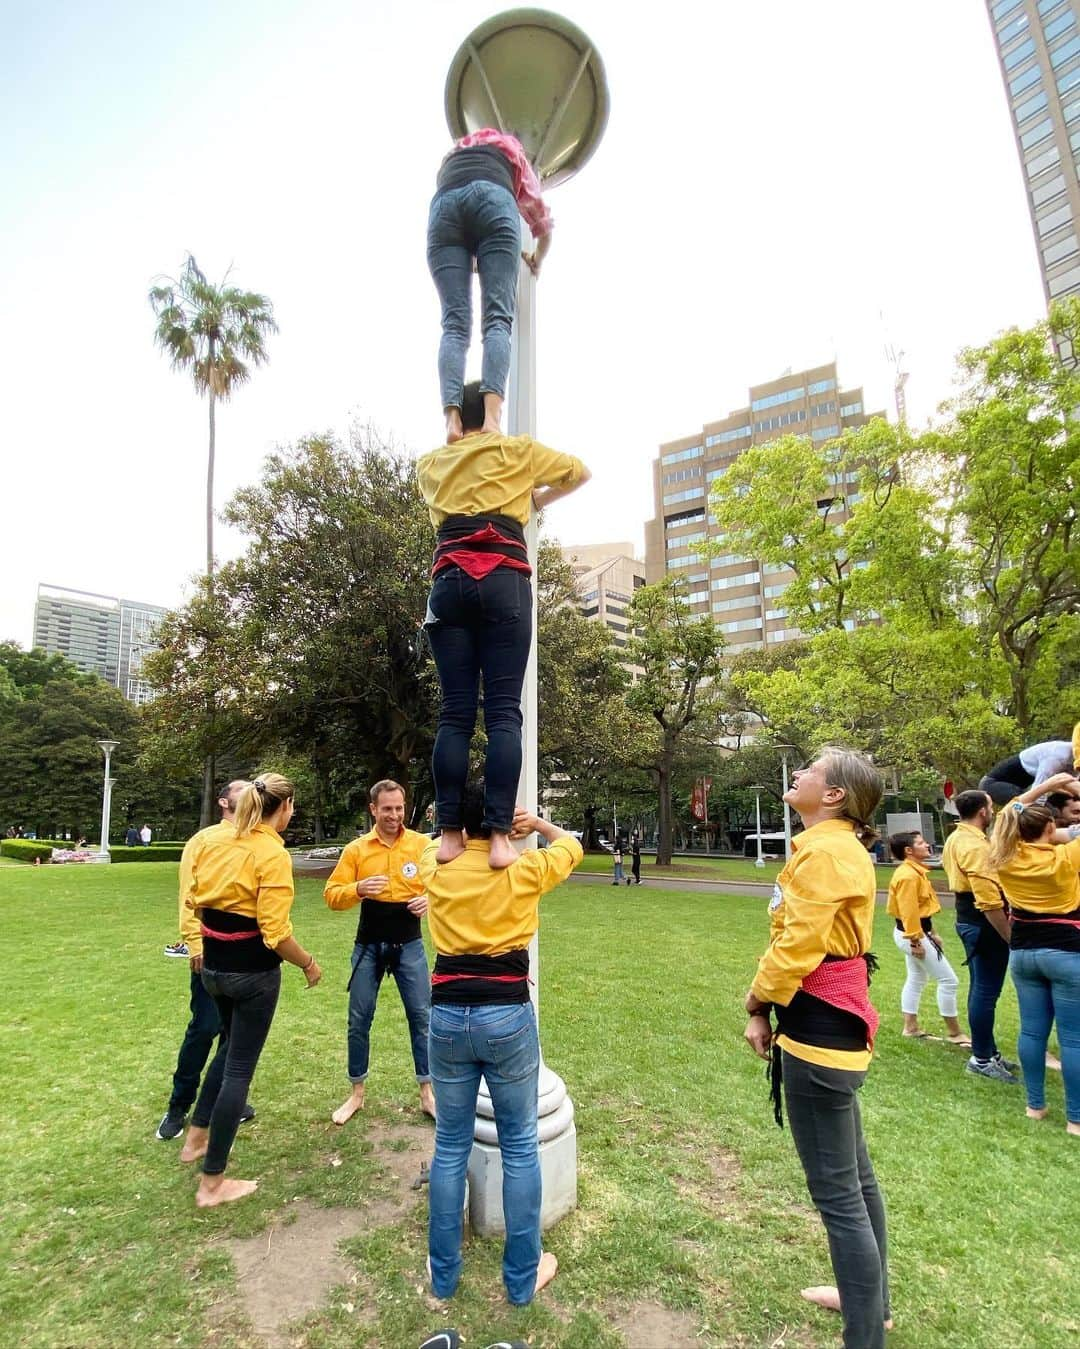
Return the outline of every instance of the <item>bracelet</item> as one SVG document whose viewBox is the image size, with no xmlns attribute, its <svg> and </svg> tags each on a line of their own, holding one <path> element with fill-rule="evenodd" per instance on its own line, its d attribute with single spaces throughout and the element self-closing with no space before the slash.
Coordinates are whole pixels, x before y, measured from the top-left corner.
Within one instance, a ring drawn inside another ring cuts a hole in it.
<svg viewBox="0 0 1080 1349">
<path fill-rule="evenodd" d="M 315 958 L 312 954 L 310 958 L 306 965 L 301 967 L 302 971 L 306 973 L 315 963 Z"/>
</svg>

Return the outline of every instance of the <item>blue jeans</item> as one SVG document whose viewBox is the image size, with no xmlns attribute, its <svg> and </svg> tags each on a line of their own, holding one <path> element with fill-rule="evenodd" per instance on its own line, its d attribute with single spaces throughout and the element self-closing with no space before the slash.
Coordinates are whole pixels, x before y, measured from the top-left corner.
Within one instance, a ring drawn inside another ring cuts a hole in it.
<svg viewBox="0 0 1080 1349">
<path fill-rule="evenodd" d="M 540 1255 L 541 1176 L 537 1132 L 537 1103 L 540 1054 L 536 1022 L 531 1003 L 522 1004 L 467 1006 L 437 1004 L 431 1012 L 430 1054 L 437 1114 L 434 1156 L 430 1172 L 429 1241 L 433 1293 L 440 1298 L 452 1297 L 460 1278 L 463 1204 L 468 1163 L 474 1140 L 475 1109 L 481 1075 L 485 1078 L 492 1098 L 503 1171 L 503 1207 L 506 1231 L 502 1274 L 510 1303 L 521 1305 L 532 1301 Z"/>
<path fill-rule="evenodd" d="M 972 1041 L 972 1056 L 984 1061 L 994 1057 L 998 1051 L 994 1033 L 994 1025 L 996 1005 L 1003 987 L 1009 963 L 1009 946 L 991 926 L 956 922 L 956 930 L 965 950 L 970 977 L 967 1009 Z"/>
<path fill-rule="evenodd" d="M 438 193 L 430 205 L 427 240 L 427 263 L 441 300 L 442 336 L 439 349 L 438 366 L 443 408 L 461 407 L 467 352 L 471 336 L 472 262 L 475 257 L 480 281 L 482 311 L 481 324 L 483 349 L 481 391 L 504 395 L 509 368 L 521 244 L 521 235 L 517 205 L 512 194 L 500 185 L 483 180 Z"/>
<path fill-rule="evenodd" d="M 484 777 L 484 826 L 503 832 L 510 832 L 521 767 L 522 689 L 532 638 L 532 592 L 529 577 L 517 569 L 501 566 L 479 581 L 472 578 L 455 565 L 437 573 L 429 596 L 426 628 L 443 695 L 432 761 L 438 821 L 441 828 L 462 828 L 461 800 L 468 773 L 470 745 L 476 722 L 481 676 L 483 680 L 484 723 L 487 737 Z"/>
<path fill-rule="evenodd" d="M 352 975 L 350 979 L 347 1035 L 348 1077 L 354 1083 L 365 1081 L 369 1071 L 370 1032 L 382 979 L 388 972 L 395 979 L 408 1021 L 416 1077 L 418 1082 L 430 1081 L 428 1062 L 428 1039 L 430 1004 L 430 975 L 422 940 L 418 939 L 399 945 L 388 943 L 355 943 L 352 957 Z"/>
<path fill-rule="evenodd" d="M 1021 1028 L 1018 1043 L 1018 1055 L 1022 1070 L 1028 1106 L 1037 1110 L 1045 1107 L 1045 1055 L 1051 1027 L 1055 1020 L 1060 1044 L 1067 1119 L 1080 1125 L 1080 952 L 1037 948 L 1013 950 L 1010 956 L 1009 965 L 1018 998 Z"/>
<path fill-rule="evenodd" d="M 221 1020 L 215 1002 L 203 986 L 201 975 L 192 972 L 190 976 L 190 1017 L 178 1055 L 169 1104 L 169 1113 L 186 1114 L 195 1100 L 199 1089 L 200 1080 L 215 1039 L 221 1033 Z"/>
</svg>

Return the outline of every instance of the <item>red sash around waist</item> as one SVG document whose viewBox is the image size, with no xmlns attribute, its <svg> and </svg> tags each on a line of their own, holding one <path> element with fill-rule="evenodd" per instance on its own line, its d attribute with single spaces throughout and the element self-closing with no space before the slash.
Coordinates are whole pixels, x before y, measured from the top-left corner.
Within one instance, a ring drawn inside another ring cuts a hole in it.
<svg viewBox="0 0 1080 1349">
<path fill-rule="evenodd" d="M 805 992 L 831 1006 L 859 1017 L 866 1024 L 868 1044 L 871 1050 L 881 1018 L 869 1000 L 867 963 L 861 955 L 847 959 L 828 958 L 802 980 L 801 988 Z"/>
</svg>

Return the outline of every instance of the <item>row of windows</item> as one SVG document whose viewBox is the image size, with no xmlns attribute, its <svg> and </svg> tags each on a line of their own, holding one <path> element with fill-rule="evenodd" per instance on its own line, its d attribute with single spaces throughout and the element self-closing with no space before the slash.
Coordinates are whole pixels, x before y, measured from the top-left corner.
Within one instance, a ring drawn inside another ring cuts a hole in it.
<svg viewBox="0 0 1080 1349">
<path fill-rule="evenodd" d="M 1075 16 L 1071 9 L 1067 9 L 1058 17 L 1044 23 L 1043 28 L 1045 38 L 1047 42 L 1063 33 L 1075 24 Z"/>
<path fill-rule="evenodd" d="M 804 422 L 806 418 L 806 409 L 797 409 L 783 414 L 777 414 L 771 417 L 760 420 L 754 423 L 754 428 L 757 432 L 774 430 L 784 426 Z"/>
<path fill-rule="evenodd" d="M 811 436 L 812 440 L 817 441 L 833 438 L 839 434 L 840 428 L 836 424 L 824 427 L 818 428 L 811 430 Z"/>
<path fill-rule="evenodd" d="M 1080 68 L 1075 67 L 1057 79 L 1056 83 L 1059 94 L 1062 98 L 1069 96 L 1080 84 Z"/>
<path fill-rule="evenodd" d="M 835 400 L 828 400 L 811 406 L 811 416 L 815 417 L 832 413 L 836 411 L 836 404 Z"/>
<path fill-rule="evenodd" d="M 836 381 L 830 378 L 810 383 L 808 387 L 808 392 L 812 394 L 828 392 L 836 388 Z"/>
<path fill-rule="evenodd" d="M 1045 215 L 1037 220 L 1038 232 L 1041 238 L 1052 232 L 1059 227 L 1071 220 L 1071 208 L 1066 204 Z"/>
<path fill-rule="evenodd" d="M 1026 70 L 1009 82 L 1010 97 L 1014 97 L 1038 82 L 1041 77 L 1041 71 L 1037 64 Z"/>
<path fill-rule="evenodd" d="M 684 511 L 665 516 L 665 526 L 669 529 L 705 521 L 705 509 Z"/>
<path fill-rule="evenodd" d="M 1063 174 L 1058 174 L 1048 180 L 1032 192 L 1032 199 L 1036 207 L 1040 205 L 1063 192 L 1065 188 L 1065 183 Z"/>
<path fill-rule="evenodd" d="M 1052 167 L 1060 161 L 1060 151 L 1056 145 L 1041 154 L 1025 164 L 1029 179 L 1033 179 L 1043 172 Z"/>
<path fill-rule="evenodd" d="M 728 465 L 710 470 L 706 473 L 706 484 L 710 484 L 726 472 Z"/>
<path fill-rule="evenodd" d="M 669 505 L 684 501 L 702 497 L 706 494 L 703 486 L 697 486 L 680 492 L 668 493 L 663 496 L 663 505 Z"/>
<path fill-rule="evenodd" d="M 1041 16 L 1046 15 L 1048 11 L 1053 10 L 1057 5 L 1061 3 L 1061 0 L 1039 0 L 1038 7 L 1038 11 Z"/>
<path fill-rule="evenodd" d="M 1041 121 L 1020 136 L 1021 146 L 1026 149 L 1051 135 L 1053 128 L 1052 121 L 1048 118 Z"/>
<path fill-rule="evenodd" d="M 742 585 L 754 584 L 760 582 L 760 571 L 752 571 L 730 576 L 712 579 L 712 588 L 720 590 Z"/>
<path fill-rule="evenodd" d="M 759 629 L 761 625 L 759 618 L 750 618 L 746 619 L 729 621 L 718 625 L 720 631 L 726 633 L 745 631 L 755 629 Z"/>
<path fill-rule="evenodd" d="M 687 480 L 696 476 L 700 473 L 700 466 L 696 466 L 674 470 L 664 474 L 662 480 L 664 485 L 668 485 L 676 482 Z"/>
<path fill-rule="evenodd" d="M 1014 107 L 1014 115 L 1019 125 L 1047 106 L 1048 98 L 1046 92 L 1040 91 Z"/>
<path fill-rule="evenodd" d="M 1055 70 L 1080 52 L 1080 36 L 1074 36 L 1050 52 L 1050 64 Z"/>
<path fill-rule="evenodd" d="M 786 390 L 777 393 L 753 400 L 751 404 L 751 411 L 759 411 L 790 402 L 803 399 L 807 393 L 803 387 Z"/>
<path fill-rule="evenodd" d="M 751 428 L 749 424 L 707 436 L 704 441 L 707 448 L 718 444 L 728 443 L 751 435 Z"/>
<path fill-rule="evenodd" d="M 1022 0 L 997 0 L 997 3 L 993 6 L 992 13 L 993 20 L 996 25 L 1001 18 L 1019 6 Z"/>
<path fill-rule="evenodd" d="M 1080 266 L 1076 266 L 1059 276 L 1049 279 L 1048 286 L 1051 296 L 1055 298 L 1064 293 L 1080 289 Z"/>
<path fill-rule="evenodd" d="M 1043 259 L 1048 266 L 1058 262 L 1076 252 L 1080 249 L 1077 236 L 1075 232 L 1043 249 Z"/>
<path fill-rule="evenodd" d="M 999 44 L 1003 47 L 1025 31 L 1028 25 L 1028 17 L 1025 13 L 1016 18 L 1010 19 L 1004 24 L 998 28 Z"/>
<path fill-rule="evenodd" d="M 768 598 L 774 598 L 783 594 L 788 589 L 787 584 L 778 584 L 764 587 L 764 595 Z"/>
<path fill-rule="evenodd" d="M 718 568 L 729 565 L 744 564 L 750 560 L 740 555 L 733 555 L 729 554 L 714 557 L 711 564 L 713 568 Z"/>
<path fill-rule="evenodd" d="M 785 608 L 766 609 L 766 619 L 770 620 L 781 619 L 787 619 L 789 611 Z"/>
<path fill-rule="evenodd" d="M 663 465 L 673 464 L 694 458 L 701 457 L 703 453 L 703 447 L 699 445 L 688 448 L 684 450 L 671 452 L 662 456 L 661 461 Z"/>
<path fill-rule="evenodd" d="M 699 532 L 694 534 L 673 538 L 666 539 L 666 550 L 673 551 L 688 547 L 704 540 L 706 536 L 704 532 Z"/>
<path fill-rule="evenodd" d="M 1003 56 L 1003 63 L 1006 70 L 1011 70 L 1033 55 L 1035 50 L 1035 44 L 1033 38 L 1028 38 L 1025 42 L 1021 43 Z"/>
<path fill-rule="evenodd" d="M 846 417 L 863 413 L 863 403 L 859 401 L 840 406 L 840 416 Z"/>
<path fill-rule="evenodd" d="M 703 603 L 707 601 L 708 597 L 707 591 L 701 590 L 696 590 L 688 593 L 686 599 L 689 604 Z"/>
<path fill-rule="evenodd" d="M 724 600 L 714 600 L 712 604 L 713 613 L 744 608 L 757 607 L 757 595 L 750 594 L 742 597 Z"/>
</svg>

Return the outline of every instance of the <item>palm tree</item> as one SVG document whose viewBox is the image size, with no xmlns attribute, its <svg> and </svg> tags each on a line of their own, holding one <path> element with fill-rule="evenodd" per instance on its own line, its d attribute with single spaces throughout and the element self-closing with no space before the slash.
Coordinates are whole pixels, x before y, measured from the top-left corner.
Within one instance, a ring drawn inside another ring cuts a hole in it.
<svg viewBox="0 0 1080 1349">
<path fill-rule="evenodd" d="M 263 295 L 226 285 L 227 275 L 218 286 L 210 282 L 189 253 L 179 279 L 167 278 L 151 288 L 148 299 L 157 318 L 155 341 L 170 358 L 174 369 L 190 370 L 197 392 L 209 396 L 209 440 L 206 499 L 206 582 L 208 599 L 213 600 L 214 574 L 213 526 L 214 515 L 215 409 L 217 400 L 227 400 L 235 388 L 250 379 L 250 369 L 267 361 L 265 338 L 276 329 L 271 302 Z M 215 757 L 212 752 L 205 758 L 201 818 L 204 827 L 213 819 Z M 207 724 L 213 744 L 214 702 L 211 697 L 206 708 Z"/>
<path fill-rule="evenodd" d="M 250 379 L 250 369 L 267 361 L 265 337 L 277 330 L 271 302 L 263 295 L 226 285 L 227 275 L 219 286 L 209 282 L 189 253 L 179 279 L 165 278 L 163 284 L 152 286 L 148 298 L 157 318 L 155 341 L 170 358 L 174 369 L 190 370 L 198 394 L 209 394 L 209 441 L 206 504 L 207 582 L 212 592 L 214 565 L 213 542 L 213 493 L 215 454 L 215 401 L 228 399 L 235 388 Z"/>
</svg>

